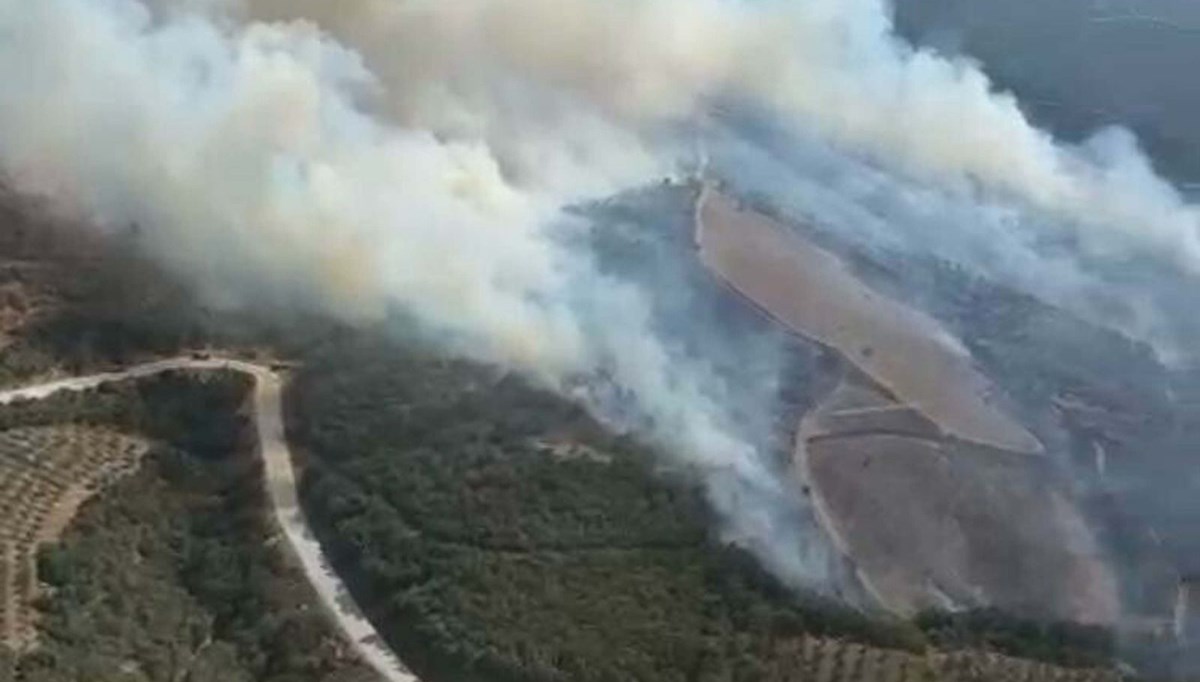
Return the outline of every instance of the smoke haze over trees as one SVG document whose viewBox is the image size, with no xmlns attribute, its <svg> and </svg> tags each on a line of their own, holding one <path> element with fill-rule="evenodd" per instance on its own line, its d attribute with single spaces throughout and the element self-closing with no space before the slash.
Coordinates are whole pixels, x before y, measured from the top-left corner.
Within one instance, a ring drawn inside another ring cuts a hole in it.
<svg viewBox="0 0 1200 682">
<path fill-rule="evenodd" d="M 714 171 L 828 229 L 978 265 L 991 276 L 1149 341 L 1162 355 L 1182 353 L 1191 333 L 1179 314 L 1190 277 L 1200 268 L 1199 211 L 1156 174 L 1131 134 L 1111 128 L 1066 144 L 1030 124 L 1012 96 L 998 91 L 973 62 L 915 49 L 893 37 L 889 8 L 880 0 L 741 3 L 721 0 L 469 0 L 455 3 L 77 0 L 0 1 L 0 170 L 17 190 L 47 198 L 56 211 L 116 233 L 136 224 L 140 246 L 222 306 L 248 301 L 330 312 L 351 322 L 402 316 L 455 353 L 508 367 L 638 430 L 703 473 L 727 534 L 760 552 L 793 583 L 814 578 L 777 539 L 777 509 L 734 501 L 772 500 L 781 484 L 765 452 L 736 429 L 719 363 L 655 329 L 655 305 L 635 284 L 598 266 L 594 252 L 578 245 L 592 218 L 565 209 L 688 170 L 706 148 Z"/>
</svg>

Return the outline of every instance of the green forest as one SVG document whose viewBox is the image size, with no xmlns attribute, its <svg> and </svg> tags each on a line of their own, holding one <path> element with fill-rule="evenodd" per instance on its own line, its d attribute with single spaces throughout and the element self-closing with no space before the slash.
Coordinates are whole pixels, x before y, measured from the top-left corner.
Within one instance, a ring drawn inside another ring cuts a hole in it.
<svg viewBox="0 0 1200 682">
<path fill-rule="evenodd" d="M 333 631 L 301 574 L 287 562 L 268 515 L 248 421 L 242 411 L 249 380 L 235 373 L 167 374 L 0 409 L 0 427 L 81 423 L 112 426 L 153 437 L 156 443 L 140 470 L 85 504 L 60 543 L 43 547 L 38 556 L 38 578 L 50 587 L 37 606 L 41 614 L 38 648 L 16 659 L 5 673 L 22 682 L 369 682 L 375 675 L 360 665 Z"/>
<path fill-rule="evenodd" d="M 701 493 L 684 473 L 656 466 L 655 454 L 634 441 L 608 434 L 576 407 L 502 373 L 368 342 L 333 344 L 308 356 L 289 396 L 289 436 L 308 452 L 303 501 L 341 572 L 405 660 L 429 682 L 457 680 L 792 680 L 794 651 L 801 637 L 820 636 L 918 652 L 935 643 L 943 648 L 984 647 L 1077 665 L 1107 661 L 1111 645 L 1105 633 L 1018 629 L 1022 636 L 998 636 L 1020 622 L 999 617 L 947 621 L 932 614 L 915 623 L 857 611 L 816 595 L 797 593 L 776 582 L 742 551 L 719 541 Z"/>
<path fill-rule="evenodd" d="M 0 351 L 0 386 L 52 371 L 83 372 L 210 345 L 227 350 L 267 350 L 302 362 L 288 397 L 290 439 L 304 447 L 304 504 L 334 560 L 391 644 L 427 682 L 486 680 L 791 680 L 798 642 L 811 635 L 905 650 L 981 648 L 1075 665 L 1109 660 L 1112 644 L 1107 632 L 1016 620 L 999 613 L 927 614 L 912 622 L 856 611 L 826 597 L 797 593 L 773 580 L 748 554 L 721 541 L 697 483 L 643 444 L 608 432 L 572 404 L 491 368 L 450 360 L 375 329 L 352 331 L 296 312 L 210 311 L 144 261 L 70 253 L 56 257 L 65 277 L 10 265 L 0 276 L 32 292 L 52 290 L 54 315 L 34 316 Z M 192 679 L 339 680 L 360 676 L 305 605 L 310 597 L 272 551 L 244 417 L 237 411 L 248 387 L 238 375 L 173 373 L 0 410 L 0 427 L 71 422 L 110 425 L 160 441 L 142 472 L 87 505 L 60 546 L 44 554 L 41 568 L 59 587 L 45 603 L 51 635 L 40 653 L 20 661 L 21 679 L 74 680 L 174 679 L 183 660 Z M 14 240 L 13 257 L 47 251 L 26 236 Z M 142 665 L 131 679 L 123 670 L 129 660 L 168 662 Z"/>
</svg>

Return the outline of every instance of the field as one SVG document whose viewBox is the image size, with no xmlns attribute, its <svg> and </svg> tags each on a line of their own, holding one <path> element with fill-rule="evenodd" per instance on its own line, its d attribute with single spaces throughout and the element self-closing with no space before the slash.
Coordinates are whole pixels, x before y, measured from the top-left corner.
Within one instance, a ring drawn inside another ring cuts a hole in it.
<svg viewBox="0 0 1200 682">
<path fill-rule="evenodd" d="M 33 601 L 39 595 L 34 565 L 38 545 L 56 541 L 81 504 L 91 495 L 99 492 L 120 477 L 133 471 L 148 447 L 144 441 L 107 430 L 87 427 L 66 426 L 48 428 L 16 429 L 0 432 L 0 543 L 3 579 L 0 583 L 0 622 L 3 634 L 3 643 L 13 650 L 23 649 L 32 644 L 35 632 Z"/>
<path fill-rule="evenodd" d="M 842 255 L 826 249 L 765 213 L 744 206 L 713 188 L 704 188 L 696 205 L 696 236 L 700 259 L 735 291 L 791 332 L 835 350 L 858 379 L 835 389 L 819 409 L 797 415 L 795 463 L 800 483 L 811 493 L 816 514 L 838 551 L 852 564 L 865 588 L 884 608 L 909 616 L 924 608 L 972 608 L 992 605 L 1035 617 L 1112 624 L 1121 616 L 1117 581 L 1095 534 L 1038 439 L 1014 418 L 1003 394 L 942 322 L 867 285 Z"/>
<path fill-rule="evenodd" d="M 11 659 L 0 671 L 0 678 L 30 682 L 260 682 L 371 682 L 376 679 L 335 631 L 305 578 L 290 562 L 265 502 L 261 467 L 243 408 L 249 383 L 241 374 L 176 372 L 0 408 L 0 494 L 4 494 L 7 560 L 0 565 L 5 587 L 10 646 L 0 648 Z"/>
<path fill-rule="evenodd" d="M 1110 671 L 1071 669 L 1001 655 L 975 652 L 941 653 L 918 655 L 826 639 L 805 638 L 791 643 L 792 659 L 785 659 L 779 679 L 813 682 L 1115 682 L 1122 679 L 1120 675 Z"/>
<path fill-rule="evenodd" d="M 1041 452 L 1041 447 L 1033 435 L 991 401 L 992 382 L 976 370 L 968 353 L 930 316 L 880 294 L 863 284 L 836 256 L 790 232 L 785 226 L 758 212 L 743 209 L 732 199 L 712 189 L 703 191 L 697 205 L 696 236 L 700 259 L 719 277 L 789 330 L 833 348 L 905 403 L 917 408 L 946 432 L 957 437 L 1017 452 Z"/>
<path fill-rule="evenodd" d="M 849 381 L 833 392 L 827 402 L 800 420 L 795 455 L 797 473 L 808 485 L 823 522 L 876 598 L 894 612 L 912 615 L 923 609 L 994 606 L 1049 619 L 1112 624 L 1120 617 L 1116 578 L 1104 562 L 1095 538 L 1040 458 L 985 449 L 946 438 L 910 409 L 898 404 L 878 404 L 887 397 L 877 390 L 874 402 L 862 399 L 868 389 L 858 381 Z M 844 407 L 854 402 L 871 404 L 866 407 Z"/>
</svg>

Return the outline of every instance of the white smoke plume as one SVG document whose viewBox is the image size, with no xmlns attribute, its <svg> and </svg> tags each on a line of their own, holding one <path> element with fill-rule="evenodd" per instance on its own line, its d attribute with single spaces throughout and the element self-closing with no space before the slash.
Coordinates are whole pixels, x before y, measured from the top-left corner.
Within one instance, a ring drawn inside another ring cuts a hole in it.
<svg viewBox="0 0 1200 682">
<path fill-rule="evenodd" d="M 802 547 L 786 502 L 790 495 L 774 468 L 723 419 L 721 382 L 705 366 L 655 338 L 638 292 L 602 276 L 558 237 L 575 227 L 561 209 L 671 174 L 688 155 L 693 135 L 725 126 L 717 106 L 730 105 L 768 118 L 800 140 L 817 140 L 827 154 L 871 171 L 895 198 L 918 191 L 971 216 L 1002 211 L 1072 230 L 1085 253 L 1147 253 L 1192 272 L 1200 266 L 1196 211 L 1154 173 L 1128 137 L 1114 132 L 1081 149 L 1061 145 L 1026 121 L 1012 97 L 994 92 L 976 66 L 914 50 L 894 40 L 882 0 L 339 0 L 0 0 L 0 167 L 18 189 L 52 198 L 60 208 L 114 229 L 138 223 L 155 253 L 213 297 L 300 299 L 347 317 L 370 317 L 398 307 L 451 340 L 460 352 L 515 368 L 566 391 L 576 377 L 603 373 L 649 417 L 651 435 L 709 474 L 711 496 L 732 538 L 752 548 L 782 577 L 799 583 L 822 579 L 820 549 Z M 839 201 L 854 207 L 859 198 L 841 191 Z"/>
</svg>

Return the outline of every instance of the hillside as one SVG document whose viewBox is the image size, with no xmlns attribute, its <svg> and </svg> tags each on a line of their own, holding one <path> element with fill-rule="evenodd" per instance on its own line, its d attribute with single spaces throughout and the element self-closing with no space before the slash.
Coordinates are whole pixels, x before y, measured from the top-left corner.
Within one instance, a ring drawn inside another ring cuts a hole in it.
<svg viewBox="0 0 1200 682">
<path fill-rule="evenodd" d="M 977 631 L 978 637 L 946 637 L 937 619 L 922 622 L 927 629 L 879 614 L 868 616 L 817 595 L 791 592 L 761 571 L 747 555 L 720 542 L 708 512 L 686 470 L 663 470 L 637 442 L 613 437 L 572 406 L 486 368 L 437 360 L 380 343 L 358 341 L 309 355 L 292 393 L 290 434 L 308 450 L 305 502 L 338 566 L 401 655 L 428 680 L 703 680 L 878 679 L 917 680 L 1012 679 L 1109 679 L 1097 671 L 1073 673 L 981 653 L 945 655 L 928 648 L 935 641 L 950 646 L 987 646 L 1077 664 L 1105 661 L 1106 639 L 1085 629 L 1040 630 L 1029 623 L 1018 637 L 1000 636 L 1006 619 L 981 619 L 961 632 Z"/>
<path fill-rule="evenodd" d="M 1200 82 L 1200 0 L 0 0 L 0 682 L 1183 682 L 1200 678 Z"/>
<path fill-rule="evenodd" d="M 291 680 L 365 682 L 375 679 L 335 634 L 307 584 L 280 551 L 279 539 L 267 513 L 257 461 L 241 410 L 248 386 L 242 376 L 173 374 L 0 408 L 0 442 L 6 444 L 3 472 L 7 504 L 20 505 L 14 520 L 23 521 L 35 489 L 13 495 L 13 481 L 44 482 L 48 490 L 69 488 L 73 482 L 104 473 L 102 446 L 111 433 L 136 434 L 136 442 L 150 445 L 137 468 L 126 467 L 119 479 L 109 478 L 72 518 L 58 518 L 60 538 L 39 536 L 36 572 L 20 571 L 34 587 L 5 593 L 6 602 L 36 616 L 19 624 L 26 628 L 0 678 L 44 682 Z M 81 436 L 88 455 L 76 458 Z"/>
<path fill-rule="evenodd" d="M 15 329 L 3 363 L 33 350 L 46 360 L 36 367 L 15 365 L 14 377 L 108 366 L 209 344 L 284 353 L 302 364 L 290 393 L 289 437 L 307 449 L 304 501 L 324 543 L 391 644 L 429 681 L 481 679 L 793 679 L 806 670 L 824 679 L 873 680 L 886 669 L 899 680 L 969 679 L 968 674 L 1045 680 L 1069 674 L 1052 665 L 1106 666 L 1113 650 L 1104 632 L 996 616 L 946 626 L 938 619 L 913 621 L 846 607 L 841 599 L 861 600 L 853 584 L 838 596 L 795 591 L 766 574 L 749 555 L 724 543 L 692 471 L 669 467 L 647 445 L 612 432 L 573 405 L 495 369 L 446 359 L 388 327 L 351 330 L 327 321 L 294 325 L 290 317 L 207 311 L 179 288 L 134 286 L 157 271 L 130 267 L 115 254 L 94 256 L 98 274 L 76 300 L 64 293 L 74 261 L 60 261 L 49 249 L 45 290 L 59 303 Z M 729 377 L 738 419 L 773 456 L 789 459 L 799 420 L 835 386 L 845 366 L 815 344 L 796 340 L 732 296 L 688 254 L 692 196 L 686 188 L 665 188 L 581 209 L 630 226 L 626 232 L 597 231 L 588 237 L 611 272 L 656 292 L 654 316 L 663 334 L 684 336 L 695 322 L 709 331 L 688 341 Z M 113 404 L 102 392 L 71 404 L 72 412 L 102 416 Z M 148 487 L 135 494 L 168 506 L 173 493 Z M 1111 673 L 1080 670 L 1069 679 L 1103 679 Z M 786 381 L 766 381 L 783 356 Z M 1014 663 L 1004 656 L 1030 657 L 1053 663 Z M 746 340 L 754 342 L 756 363 L 746 361 Z M 137 517 L 147 509 L 123 508 L 119 515 Z M 638 222 L 650 219 L 659 230 L 637 230 Z M 128 493 L 143 474 L 118 484 Z M 53 414 L 55 409 L 42 406 L 28 414 Z M 141 291 L 172 292 L 159 299 Z M 109 499 L 103 494 L 84 513 Z"/>
</svg>

